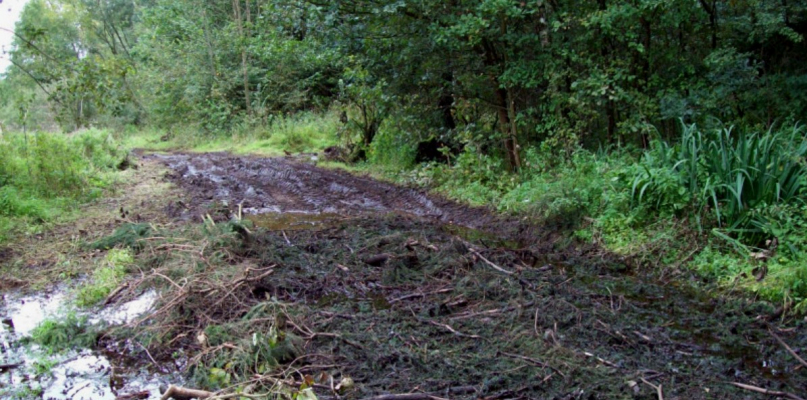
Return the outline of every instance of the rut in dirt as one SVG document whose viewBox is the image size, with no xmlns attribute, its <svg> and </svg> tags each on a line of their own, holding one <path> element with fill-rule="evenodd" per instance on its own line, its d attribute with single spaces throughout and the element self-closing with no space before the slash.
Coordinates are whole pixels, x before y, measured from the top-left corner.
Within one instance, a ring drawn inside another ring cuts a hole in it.
<svg viewBox="0 0 807 400">
<path fill-rule="evenodd" d="M 665 398 L 700 399 L 771 398 L 733 386 L 733 382 L 798 394 L 807 392 L 807 372 L 785 350 L 774 334 L 798 351 L 807 348 L 804 321 L 784 329 L 762 317 L 773 312 L 771 304 L 713 294 L 683 280 L 659 281 L 620 263 L 618 258 L 590 246 L 558 248 L 542 240 L 525 241 L 523 223 L 407 189 L 286 159 L 241 157 L 224 154 L 172 154 L 146 156 L 166 163 L 173 171 L 168 177 L 188 191 L 189 201 L 175 203 L 170 212 L 180 218 L 196 218 L 226 205 L 219 218 L 227 218 L 237 203 L 247 212 L 332 214 L 340 217 L 309 230 L 257 230 L 246 241 L 228 246 L 229 264 L 251 263 L 274 271 L 270 276 L 237 280 L 243 284 L 228 293 L 235 302 L 207 304 L 204 296 L 179 293 L 173 299 L 182 312 L 165 318 L 173 323 L 186 325 L 188 330 L 210 332 L 210 346 L 227 344 L 214 342 L 212 332 L 244 333 L 268 329 L 281 307 L 284 321 L 276 326 L 306 340 L 295 345 L 294 355 L 317 359 L 296 368 L 317 368 L 327 364 L 330 376 L 355 378 L 357 389 L 341 398 L 358 399 L 381 394 L 417 391 L 439 397 L 477 399 L 537 398 L 544 399 L 657 399 L 658 393 L 650 384 L 661 385 Z M 206 360 L 208 367 L 223 368 L 238 354 L 222 353 Z M 334 393 L 318 389 L 319 398 L 335 398 Z M 478 229 L 459 230 L 448 221 Z M 188 339 L 183 344 L 192 354 L 195 344 Z M 211 271 L 196 276 L 203 283 Z M 267 295 L 282 303 L 266 303 Z M 263 322 L 245 323 L 247 316 Z M 203 323 L 197 315 L 212 319 Z"/>
<path fill-rule="evenodd" d="M 175 153 L 171 154 L 152 154 L 144 157 L 160 161 L 172 170 L 169 178 L 185 190 L 190 198 L 189 203 L 174 203 L 169 213 L 176 217 L 198 219 L 219 205 L 232 211 L 240 205 L 245 214 L 320 214 L 345 216 L 392 213 L 402 213 L 430 219 L 442 223 L 450 223 L 473 228 L 492 228 L 512 230 L 525 229 L 519 222 L 502 218 L 484 209 L 465 206 L 415 189 L 405 188 L 373 179 L 352 175 L 343 171 L 323 169 L 294 158 L 266 158 L 231 155 L 227 153 L 210 153 L 196 154 Z M 215 219 L 229 216 L 210 214 Z"/>
</svg>

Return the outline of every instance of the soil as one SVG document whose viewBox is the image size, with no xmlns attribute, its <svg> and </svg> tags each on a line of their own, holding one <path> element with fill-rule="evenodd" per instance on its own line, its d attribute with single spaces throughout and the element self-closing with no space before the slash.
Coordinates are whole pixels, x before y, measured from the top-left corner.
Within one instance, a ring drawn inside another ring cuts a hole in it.
<svg viewBox="0 0 807 400">
<path fill-rule="evenodd" d="M 228 219 L 240 206 L 244 214 L 307 214 L 351 216 L 388 213 L 407 214 L 427 219 L 442 224 L 454 224 L 477 229 L 481 228 L 523 237 L 536 234 L 535 228 L 517 219 L 504 218 L 483 208 L 470 207 L 415 189 L 402 187 L 370 178 L 353 175 L 343 171 L 318 168 L 309 161 L 313 156 L 288 156 L 284 158 L 264 158 L 216 153 L 191 154 L 176 153 L 147 155 L 144 159 L 160 161 L 173 171 L 168 177 L 189 195 L 189 202 L 177 201 L 170 206 L 169 213 L 175 217 L 199 221 L 208 213 L 215 220 Z"/>
<path fill-rule="evenodd" d="M 769 303 L 729 296 L 683 279 L 661 281 L 588 244 L 561 246 L 547 238 L 564 234 L 414 190 L 319 167 L 295 158 L 263 158 L 213 154 L 146 154 L 145 161 L 159 161 L 173 171 L 167 177 L 188 194 L 184 199 L 171 202 L 166 211 L 176 218 L 199 221 L 206 215 L 217 221 L 231 220 L 240 208 L 243 213 L 274 215 L 273 220 L 228 247 L 229 264 L 274 267 L 274 274 L 254 281 L 242 280 L 227 294 L 235 300 L 202 305 L 204 297 L 174 297 L 173 304 L 180 312 L 171 317 L 174 324 L 202 331 L 249 335 L 272 326 L 297 338 L 293 370 L 316 372 L 337 380 L 348 376 L 356 381 L 356 388 L 341 397 L 358 398 L 390 393 L 426 393 L 443 398 L 640 399 L 723 399 L 772 397 L 731 386 L 733 382 L 802 395 L 807 392 L 807 371 L 773 336 L 777 335 L 798 353 L 807 350 L 806 322 L 769 323 L 767 316 L 776 312 Z M 237 352 L 201 353 L 207 368 L 231 368 L 234 374 L 251 374 L 250 366 L 233 366 Z M 252 312 L 282 303 L 284 322 Z M 314 385 L 319 398 L 335 398 L 327 379 Z M 192 339 L 176 341 L 188 352 L 203 351 Z M 225 339 L 208 337 L 210 346 L 233 346 Z M 256 317 L 249 330 L 243 330 L 243 320 Z M 292 360 L 277 359 L 282 366 Z"/>
</svg>

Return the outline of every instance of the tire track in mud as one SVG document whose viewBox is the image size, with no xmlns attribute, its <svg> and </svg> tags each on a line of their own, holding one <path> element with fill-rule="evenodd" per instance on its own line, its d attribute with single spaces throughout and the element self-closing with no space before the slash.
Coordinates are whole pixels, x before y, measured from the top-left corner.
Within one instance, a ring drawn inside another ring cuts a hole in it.
<svg viewBox="0 0 807 400">
<path fill-rule="evenodd" d="M 226 153 L 206 153 L 200 154 L 175 153 L 171 154 L 151 154 L 143 157 L 161 162 L 173 171 L 168 177 L 186 191 L 190 197 L 190 204 L 175 204 L 169 212 L 173 217 L 198 219 L 210 210 L 211 204 L 218 203 L 234 210 L 240 204 L 245 214 L 276 213 L 302 213 L 337 214 L 346 216 L 379 213 L 402 213 L 433 219 L 442 223 L 452 223 L 476 229 L 496 227 L 509 230 L 523 228 L 519 221 L 509 221 L 481 208 L 473 208 L 423 193 L 414 189 L 401 187 L 369 178 L 352 175 L 346 172 L 325 169 L 287 158 L 263 158 L 231 155 Z M 227 217 L 219 214 L 218 219 Z"/>
</svg>

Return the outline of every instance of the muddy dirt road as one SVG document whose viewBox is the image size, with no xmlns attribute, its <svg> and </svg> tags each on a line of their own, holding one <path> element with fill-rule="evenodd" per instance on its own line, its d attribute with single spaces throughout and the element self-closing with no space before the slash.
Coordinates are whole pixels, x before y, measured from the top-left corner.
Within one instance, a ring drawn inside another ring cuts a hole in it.
<svg viewBox="0 0 807 400">
<path fill-rule="evenodd" d="M 779 398 L 807 397 L 807 369 L 786 350 L 782 342 L 803 355 L 807 346 L 806 322 L 793 320 L 782 326 L 768 317 L 776 308 L 767 303 L 723 296 L 682 280 L 659 281 L 619 263 L 617 258 L 590 246 L 573 246 L 557 249 L 533 235 L 542 228 L 526 229 L 522 223 L 412 190 L 287 159 L 268 159 L 217 154 L 157 154 L 144 156 L 146 162 L 160 161 L 172 171 L 167 177 L 187 192 L 189 199 L 171 202 L 169 213 L 179 218 L 199 220 L 205 213 L 224 221 L 241 205 L 243 212 L 287 216 L 280 225 L 256 233 L 234 253 L 232 263 L 251 260 L 261 265 L 283 265 L 272 276 L 231 294 L 245 307 L 261 307 L 260 298 L 266 294 L 287 303 L 288 330 L 307 338 L 301 350 L 304 355 L 323 358 L 331 377 L 353 377 L 358 389 L 342 396 L 357 398 L 392 393 L 422 393 L 445 398 L 638 399 L 701 399 L 772 398 L 759 390 L 783 391 Z M 225 321 L 242 316 L 244 311 L 204 309 Z M 321 398 L 332 398 L 337 394 L 324 383 L 316 390 Z M 284 231 L 296 221 L 309 223 L 316 229 Z M 195 306 L 189 302 L 183 306 L 186 313 Z"/>
<path fill-rule="evenodd" d="M 316 214 L 350 216 L 391 213 L 407 214 L 434 220 L 441 223 L 452 223 L 472 228 L 514 229 L 519 223 L 506 220 L 484 210 L 472 208 L 412 189 L 404 188 L 369 178 L 355 176 L 344 172 L 319 168 L 306 161 L 309 157 L 265 158 L 230 155 L 226 153 L 206 153 L 202 154 L 153 154 L 145 157 L 163 163 L 173 171 L 168 177 L 184 189 L 190 197 L 189 203 L 175 203 L 171 213 L 180 218 L 199 218 L 209 212 L 214 219 L 224 217 L 216 207 L 222 205 L 233 210 L 240 204 L 245 214 L 281 213 L 286 214 Z"/>
</svg>

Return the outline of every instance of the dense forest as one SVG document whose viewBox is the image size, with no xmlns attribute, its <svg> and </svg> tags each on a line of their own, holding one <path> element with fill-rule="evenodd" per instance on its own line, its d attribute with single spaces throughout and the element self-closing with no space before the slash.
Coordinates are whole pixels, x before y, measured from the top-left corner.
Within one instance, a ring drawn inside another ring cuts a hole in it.
<svg viewBox="0 0 807 400">
<path fill-rule="evenodd" d="M 733 276 L 750 267 L 744 260 L 782 255 L 784 293 L 802 300 L 807 293 L 807 272 L 801 264 L 807 219 L 805 203 L 807 145 L 800 124 L 807 112 L 807 3 L 789 0 L 637 0 L 633 1 L 495 0 L 351 0 L 347 1 L 257 0 L 206 1 L 196 0 L 30 0 L 16 26 L 10 67 L 0 84 L 3 131 L 45 130 L 70 132 L 93 126 L 125 131 L 161 130 L 166 138 L 226 138 L 235 135 L 260 137 L 267 127 L 301 118 L 325 120 L 346 161 L 383 165 L 406 183 L 440 187 L 452 197 L 510 212 L 528 211 L 574 232 L 578 237 L 632 253 L 637 230 L 651 243 L 659 228 L 673 237 L 695 231 L 705 272 Z M 715 267 L 715 257 L 741 248 L 739 267 Z M 675 248 L 680 241 L 668 238 L 653 251 Z M 670 263 L 682 257 L 677 249 L 663 259 Z"/>
</svg>

